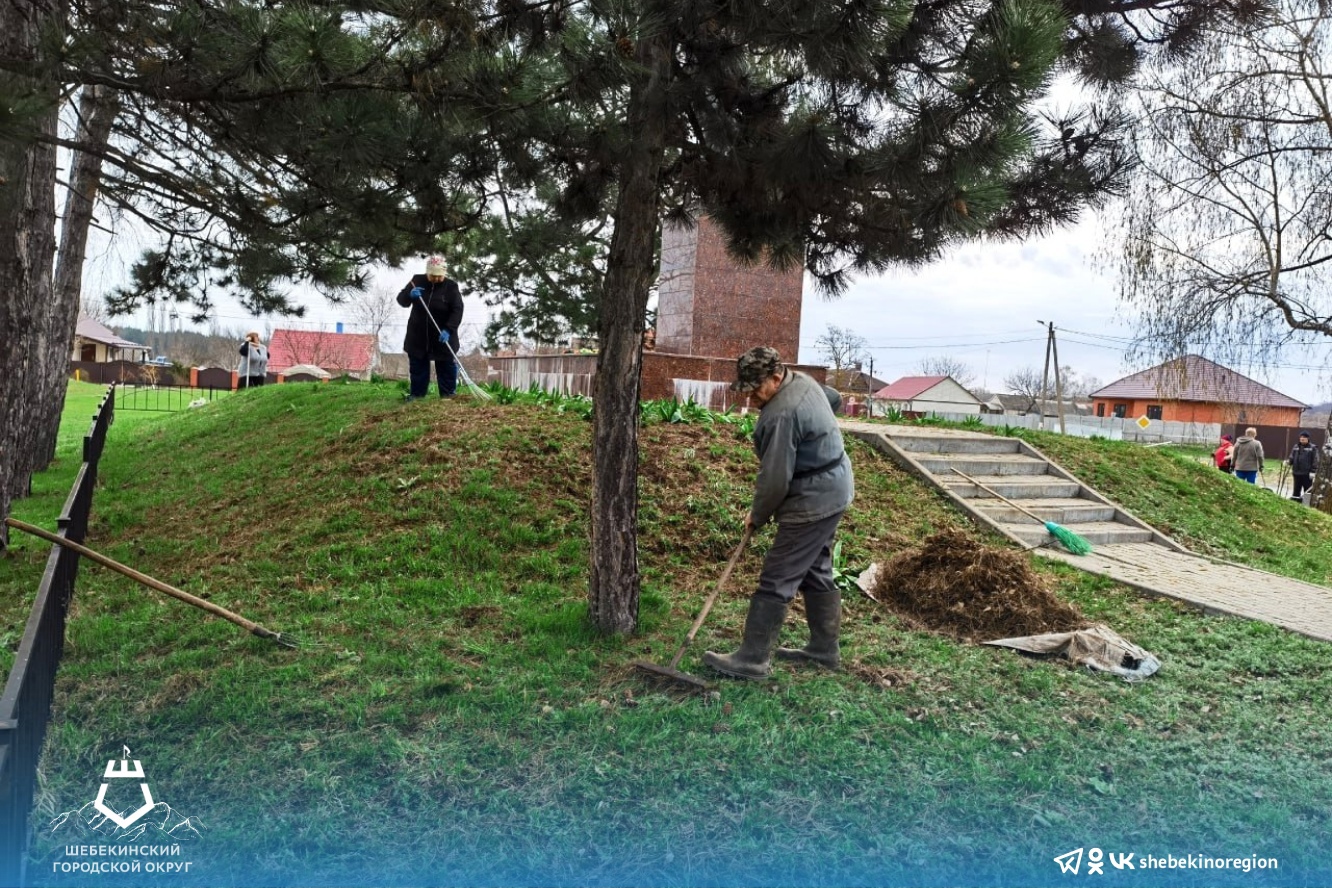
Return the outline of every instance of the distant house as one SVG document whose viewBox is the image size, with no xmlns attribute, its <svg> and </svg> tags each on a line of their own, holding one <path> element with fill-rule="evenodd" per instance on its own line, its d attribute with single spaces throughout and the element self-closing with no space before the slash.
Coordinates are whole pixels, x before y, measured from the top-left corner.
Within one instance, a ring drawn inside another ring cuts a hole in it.
<svg viewBox="0 0 1332 888">
<path fill-rule="evenodd" d="M 1187 355 L 1123 378 L 1092 393 L 1095 415 L 1128 418 L 1144 417 L 1169 421 L 1230 424 L 1245 423 L 1290 427 L 1299 426 L 1301 414 L 1308 406 L 1242 374 L 1197 355 Z"/>
<path fill-rule="evenodd" d="M 373 334 L 365 334 L 275 329 L 270 339 L 268 370 L 271 374 L 285 375 L 286 369 L 299 365 L 310 365 L 320 368 L 334 377 L 346 375 L 359 380 L 368 380 L 378 367 L 379 351 L 377 337 Z"/>
<path fill-rule="evenodd" d="M 854 395 L 864 397 L 883 388 L 888 385 L 887 381 L 878 379 L 856 367 L 843 369 L 839 371 L 830 368 L 827 372 L 827 384 L 845 395 Z"/>
<path fill-rule="evenodd" d="M 903 413 L 921 415 L 931 412 L 981 414 L 981 402 L 972 393 L 949 376 L 911 376 L 901 378 L 874 393 L 876 411 L 882 409 L 895 409 Z"/>
<path fill-rule="evenodd" d="M 151 349 L 144 345 L 122 338 L 101 323 L 81 314 L 77 319 L 76 330 L 72 349 L 71 360 L 94 363 L 106 363 L 114 361 L 126 361 L 140 363 L 146 360 Z"/>
</svg>

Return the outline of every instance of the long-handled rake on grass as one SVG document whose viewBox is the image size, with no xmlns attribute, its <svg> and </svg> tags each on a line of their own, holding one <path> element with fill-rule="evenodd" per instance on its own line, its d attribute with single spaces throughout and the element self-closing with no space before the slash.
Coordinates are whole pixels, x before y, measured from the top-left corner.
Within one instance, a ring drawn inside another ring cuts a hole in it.
<svg viewBox="0 0 1332 888">
<path fill-rule="evenodd" d="M 707 599 L 684 640 L 667 666 L 641 660 L 634 663 L 635 668 L 696 688 L 707 689 L 707 681 L 678 670 L 679 663 L 730 577 L 735 567 L 748 544 L 752 535 L 752 528 L 747 526 L 742 538 L 714 589 Z"/>
<path fill-rule="evenodd" d="M 80 555 L 158 591 L 234 623 L 254 635 L 271 640 L 280 645 L 290 648 L 297 648 L 296 644 L 282 633 L 271 631 L 241 616 L 212 603 L 183 591 L 113 560 L 81 544 L 66 539 L 44 529 L 8 516 L 4 521 L 7 525 L 76 552 Z"/>
<path fill-rule="evenodd" d="M 1089 542 L 1074 532 L 1052 521 L 1048 521 L 1005 497 L 973 478 L 953 467 L 952 471 L 982 490 L 997 498 L 1012 508 L 1044 524 L 1048 532 L 1053 536 L 1072 554 L 1081 555 L 1092 553 L 1092 547 Z"/>
</svg>

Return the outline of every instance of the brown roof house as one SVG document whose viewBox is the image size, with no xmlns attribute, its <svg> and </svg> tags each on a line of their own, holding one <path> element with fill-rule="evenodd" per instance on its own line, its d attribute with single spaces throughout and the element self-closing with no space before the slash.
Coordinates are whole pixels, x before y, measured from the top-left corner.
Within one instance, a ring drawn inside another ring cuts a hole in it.
<svg viewBox="0 0 1332 888">
<path fill-rule="evenodd" d="M 77 320 L 71 360 L 76 361 L 104 363 L 114 361 L 125 361 L 138 362 L 146 360 L 151 349 L 145 345 L 122 338 L 100 322 L 81 314 Z"/>
<path fill-rule="evenodd" d="M 921 415 L 929 413 L 981 414 L 982 403 L 972 393 L 949 376 L 910 376 L 901 378 L 876 392 L 874 396 L 877 409 L 895 409 L 905 414 Z"/>
<path fill-rule="evenodd" d="M 1123 378 L 1091 394 L 1096 417 L 1139 418 L 1196 423 L 1245 424 L 1297 427 L 1307 405 L 1220 364 L 1196 355 L 1187 355 Z"/>
</svg>

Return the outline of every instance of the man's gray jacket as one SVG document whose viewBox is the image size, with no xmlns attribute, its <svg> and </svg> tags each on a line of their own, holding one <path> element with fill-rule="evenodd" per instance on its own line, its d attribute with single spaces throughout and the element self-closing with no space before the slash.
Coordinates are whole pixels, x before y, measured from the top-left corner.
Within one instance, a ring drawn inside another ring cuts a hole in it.
<svg viewBox="0 0 1332 888">
<path fill-rule="evenodd" d="M 750 513 L 755 527 L 762 526 L 774 517 L 780 524 L 804 524 L 828 518 L 845 510 L 854 498 L 854 481 L 851 463 L 846 455 L 840 430 L 822 386 L 805 374 L 787 369 L 785 379 L 772 399 L 763 407 L 754 432 L 754 447 L 761 463 Z"/>
</svg>

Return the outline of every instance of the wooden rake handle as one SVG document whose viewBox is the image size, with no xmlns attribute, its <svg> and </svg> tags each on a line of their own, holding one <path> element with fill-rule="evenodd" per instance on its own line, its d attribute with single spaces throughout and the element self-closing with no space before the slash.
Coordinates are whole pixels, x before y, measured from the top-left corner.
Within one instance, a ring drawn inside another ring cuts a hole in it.
<svg viewBox="0 0 1332 888">
<path fill-rule="evenodd" d="M 982 490 L 997 498 L 1009 506 L 1043 524 L 1048 522 L 1044 519 L 1000 494 L 977 480 L 967 475 L 954 467 L 950 467 L 952 471 Z"/>
<path fill-rule="evenodd" d="M 257 636 L 270 639 L 284 645 L 291 646 L 281 635 L 228 610 L 163 582 L 109 558 L 81 544 L 61 537 L 44 529 L 8 516 L 4 522 L 9 526 L 76 552 L 80 555 L 153 589 L 229 621 Z"/>
<path fill-rule="evenodd" d="M 752 527 L 747 525 L 745 531 L 740 542 L 730 559 L 714 589 L 705 602 L 703 607 L 690 629 L 684 641 L 670 662 L 670 669 L 677 669 L 684 654 L 693 641 L 697 632 L 705 620 L 723 588 L 727 583 L 742 554 L 749 544 L 752 534 Z"/>
</svg>

